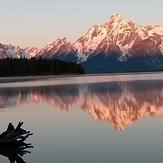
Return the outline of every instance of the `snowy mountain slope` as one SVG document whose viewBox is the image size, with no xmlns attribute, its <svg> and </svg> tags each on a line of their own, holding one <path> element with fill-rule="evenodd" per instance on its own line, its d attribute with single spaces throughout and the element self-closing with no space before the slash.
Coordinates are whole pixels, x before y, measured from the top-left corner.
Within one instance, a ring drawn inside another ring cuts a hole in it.
<svg viewBox="0 0 163 163">
<path fill-rule="evenodd" d="M 159 54 L 163 53 L 163 27 L 158 27 L 160 26 L 153 27 L 147 26 L 143 27 L 139 25 L 135 24 L 135 23 L 128 19 L 123 19 L 119 14 L 111 16 L 111 17 L 104 25 L 98 26 L 94 26 L 83 36 L 76 41 L 74 45 L 77 50 L 78 54 L 96 55 L 100 53 L 104 53 L 107 54 L 112 52 L 115 51 L 120 54 L 124 54 L 122 55 L 128 54 L 129 56 L 138 55 L 140 52 L 144 55 L 155 54 Z"/>
<path fill-rule="evenodd" d="M 28 47 L 23 50 L 28 53 L 30 56 L 31 57 L 35 57 L 40 51 L 41 50 L 35 47 Z"/>
<path fill-rule="evenodd" d="M 26 52 L 26 51 L 22 49 L 18 46 L 8 45 L 0 44 L 0 59 L 9 57 L 10 58 L 30 58 L 30 54 Z"/>
<path fill-rule="evenodd" d="M 76 61 L 77 59 L 76 50 L 73 46 L 67 39 L 68 38 L 64 38 L 62 39 L 58 39 L 52 43 L 48 45 L 39 52 L 36 56 L 36 58 L 40 58 L 40 57 L 44 59 L 44 58 L 55 59 L 59 59 L 69 61 Z"/>
<path fill-rule="evenodd" d="M 106 23 L 100 26 L 94 26 L 83 36 L 76 41 L 74 45 L 78 54 L 83 55 L 87 55 L 87 59 L 83 62 L 79 62 L 83 65 L 86 73 L 99 73 L 118 72 L 141 71 L 155 71 L 162 70 L 163 68 L 163 27 L 155 26 L 156 27 L 146 26 L 144 27 L 137 24 L 128 19 L 123 19 L 119 14 L 112 16 Z"/>
</svg>

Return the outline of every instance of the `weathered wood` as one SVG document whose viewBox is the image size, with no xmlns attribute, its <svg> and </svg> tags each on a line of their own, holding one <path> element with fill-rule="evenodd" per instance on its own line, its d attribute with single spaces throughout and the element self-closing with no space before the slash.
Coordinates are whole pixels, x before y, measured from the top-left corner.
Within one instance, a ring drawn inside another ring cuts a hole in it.
<svg viewBox="0 0 163 163">
<path fill-rule="evenodd" d="M 9 124 L 6 131 L 1 134 L 0 135 L 0 155 L 7 156 L 11 163 L 13 163 L 15 160 L 18 163 L 25 163 L 25 162 L 21 157 L 25 154 L 30 152 L 25 149 L 29 148 L 33 148 L 33 146 L 29 143 L 30 144 L 26 143 L 25 144 L 25 140 L 30 136 L 34 134 L 29 131 L 27 131 L 22 128 L 23 122 L 19 122 L 16 128 L 15 129 L 11 122 Z"/>
<path fill-rule="evenodd" d="M 23 122 L 19 122 L 16 128 L 15 129 L 11 122 L 10 124 L 9 122 L 9 124 L 6 131 L 1 134 L 0 137 L 0 148 L 9 147 L 10 145 L 13 149 L 13 147 L 19 148 L 17 147 L 23 148 L 25 147 L 26 148 L 30 147 L 30 144 L 26 144 L 24 141 L 30 136 L 34 134 L 29 131 L 27 131 L 21 128 L 21 127 L 23 124 Z"/>
</svg>

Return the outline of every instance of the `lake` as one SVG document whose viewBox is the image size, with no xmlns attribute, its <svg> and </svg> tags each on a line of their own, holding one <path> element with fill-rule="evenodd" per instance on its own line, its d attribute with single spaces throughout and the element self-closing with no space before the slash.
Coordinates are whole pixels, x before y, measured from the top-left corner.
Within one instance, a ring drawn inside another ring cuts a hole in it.
<svg viewBox="0 0 163 163">
<path fill-rule="evenodd" d="M 39 77 L 17 78 L 0 78 L 0 132 L 5 131 L 9 122 L 16 126 L 19 121 L 24 121 L 23 128 L 31 131 L 34 135 L 25 141 L 32 144 L 34 148 L 27 149 L 32 153 L 27 153 L 22 157 L 25 162 L 30 163 L 43 163 L 47 162 L 58 163 L 131 163 L 163 163 L 163 73 L 143 73 L 139 74 L 123 74 L 76 76 Z M 8 158 L 1 155 L 0 162 L 7 163 L 9 162 Z"/>
</svg>

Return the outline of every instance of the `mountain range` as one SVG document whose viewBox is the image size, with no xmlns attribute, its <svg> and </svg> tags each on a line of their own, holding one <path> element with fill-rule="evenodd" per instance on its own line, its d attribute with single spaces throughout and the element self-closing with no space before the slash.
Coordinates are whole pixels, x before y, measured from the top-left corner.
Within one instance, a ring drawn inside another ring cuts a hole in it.
<svg viewBox="0 0 163 163">
<path fill-rule="evenodd" d="M 4 58 L 8 57 L 15 58 L 29 58 L 34 57 L 38 58 L 59 59 L 71 62 L 76 62 L 81 64 L 84 68 L 86 73 L 98 73 L 119 72 L 142 71 L 159 71 L 163 70 L 163 27 L 157 26 L 141 26 L 128 19 L 124 19 L 118 14 L 111 16 L 109 20 L 103 25 L 95 25 L 88 30 L 85 35 L 81 37 L 74 43 L 69 42 L 66 38 L 58 39 L 41 50 L 34 47 L 30 47 L 23 49 L 17 46 L 0 44 L 0 58 Z"/>
</svg>

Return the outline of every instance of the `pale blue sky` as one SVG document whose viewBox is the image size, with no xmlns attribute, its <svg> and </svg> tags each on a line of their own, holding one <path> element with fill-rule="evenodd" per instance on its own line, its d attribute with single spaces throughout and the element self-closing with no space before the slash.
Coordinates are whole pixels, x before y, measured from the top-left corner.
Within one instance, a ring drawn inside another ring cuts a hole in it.
<svg viewBox="0 0 163 163">
<path fill-rule="evenodd" d="M 69 41 L 74 42 L 81 36 L 85 34 L 90 27 L 96 24 L 99 25 L 103 24 L 109 19 L 111 15 L 119 13 L 123 18 L 127 19 L 128 18 L 132 20 L 136 23 L 142 25 L 158 25 L 163 26 L 163 0 L 0 0 L 0 43 L 18 45 L 23 48 L 29 46 L 35 46 L 39 48 L 43 48 L 44 47 L 58 38 L 67 37 Z"/>
</svg>

